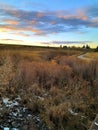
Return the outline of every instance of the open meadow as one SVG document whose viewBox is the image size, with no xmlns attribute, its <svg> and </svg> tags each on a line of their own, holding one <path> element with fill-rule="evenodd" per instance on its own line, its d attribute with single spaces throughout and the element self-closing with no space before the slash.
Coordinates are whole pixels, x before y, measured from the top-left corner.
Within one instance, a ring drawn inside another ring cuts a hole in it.
<svg viewBox="0 0 98 130">
<path fill-rule="evenodd" d="M 89 52 L 86 56 L 92 59 L 88 61 L 78 57 L 80 55 L 86 53 L 82 50 L 73 50 L 61 48 L 40 47 L 18 46 L 6 46 L 1 45 L 0 48 L 0 129 L 8 128 L 12 128 L 16 130 L 88 130 L 92 123 L 98 113 L 98 52 Z M 95 58 L 97 60 L 91 60 Z"/>
<path fill-rule="evenodd" d="M 94 60 L 98 60 L 98 52 L 93 52 L 91 53 L 87 53 L 85 56 L 85 57 L 90 58 Z"/>
</svg>

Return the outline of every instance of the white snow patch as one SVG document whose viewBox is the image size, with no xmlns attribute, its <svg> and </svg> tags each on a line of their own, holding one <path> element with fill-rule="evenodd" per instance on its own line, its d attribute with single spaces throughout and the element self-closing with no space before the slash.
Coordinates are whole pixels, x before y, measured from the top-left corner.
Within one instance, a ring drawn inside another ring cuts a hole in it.
<svg viewBox="0 0 98 130">
<path fill-rule="evenodd" d="M 16 101 L 15 100 L 12 104 L 12 106 L 18 106 L 20 104 Z"/>
<path fill-rule="evenodd" d="M 98 126 L 98 123 L 97 122 L 93 123 Z"/>
<path fill-rule="evenodd" d="M 4 104 L 7 105 L 9 102 L 9 98 L 2 98 Z"/>
<path fill-rule="evenodd" d="M 77 116 L 79 114 L 77 113 L 76 113 L 70 108 L 67 110 L 73 115 Z"/>
<path fill-rule="evenodd" d="M 2 99 L 3 103 L 7 106 L 5 107 L 9 107 L 18 106 L 20 104 L 16 101 L 12 101 L 8 98 L 4 98 L 4 96 Z"/>
<path fill-rule="evenodd" d="M 10 128 L 6 127 L 4 127 L 4 130 L 10 130 Z"/>
<path fill-rule="evenodd" d="M 4 127 L 4 130 L 10 130 L 10 128 L 8 127 Z M 12 130 L 19 130 L 16 128 L 12 128 Z"/>
</svg>

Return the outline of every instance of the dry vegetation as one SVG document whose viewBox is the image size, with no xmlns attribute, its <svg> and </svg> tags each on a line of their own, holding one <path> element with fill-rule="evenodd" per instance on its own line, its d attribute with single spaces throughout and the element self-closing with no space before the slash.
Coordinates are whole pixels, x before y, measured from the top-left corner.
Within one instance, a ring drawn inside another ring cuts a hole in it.
<svg viewBox="0 0 98 130">
<path fill-rule="evenodd" d="M 48 49 L 38 48 L 40 49 L 24 50 L 2 50 L 0 52 L 0 97 L 12 97 L 19 95 L 22 99 L 21 103 L 27 105 L 30 110 L 35 113 L 39 113 L 41 119 L 45 121 L 48 129 L 53 130 L 88 130 L 98 111 L 98 61 L 87 62 L 77 58 L 76 55 L 78 55 L 82 52 L 70 50 L 72 51 L 64 50 Z"/>
<path fill-rule="evenodd" d="M 90 52 L 92 53 L 87 53 L 85 56 L 85 57 L 90 58 L 96 60 L 98 60 L 98 52 Z"/>
</svg>

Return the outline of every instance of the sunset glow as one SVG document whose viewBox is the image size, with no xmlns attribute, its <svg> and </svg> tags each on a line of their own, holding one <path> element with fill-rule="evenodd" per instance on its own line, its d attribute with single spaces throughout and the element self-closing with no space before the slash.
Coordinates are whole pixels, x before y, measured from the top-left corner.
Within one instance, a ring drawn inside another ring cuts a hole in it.
<svg viewBox="0 0 98 130">
<path fill-rule="evenodd" d="M 98 35 L 97 37 L 98 29 L 98 1 L 96 0 L 92 1 L 88 0 L 84 2 L 80 0 L 70 0 L 70 2 L 65 0 L 39 0 L 27 0 L 20 0 L 22 1 L 16 0 L 0 0 L 0 43 L 13 44 L 38 45 L 42 45 L 49 46 L 47 45 L 54 46 L 59 46 L 59 44 L 52 43 L 52 41 L 70 41 L 68 42 L 75 41 L 79 41 L 80 43 L 81 44 L 75 43 L 73 44 L 75 45 L 82 46 L 82 41 L 90 41 L 90 43 L 87 43 L 92 47 L 96 47 L 98 44 Z"/>
</svg>

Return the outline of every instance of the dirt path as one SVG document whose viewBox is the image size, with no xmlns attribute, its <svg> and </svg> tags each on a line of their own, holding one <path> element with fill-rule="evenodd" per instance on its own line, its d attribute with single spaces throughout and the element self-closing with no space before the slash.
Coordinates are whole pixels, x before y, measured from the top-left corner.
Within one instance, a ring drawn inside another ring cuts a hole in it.
<svg viewBox="0 0 98 130">
<path fill-rule="evenodd" d="M 90 61 L 94 59 L 85 57 L 88 53 L 84 53 L 86 54 L 82 54 L 78 56 L 79 59 L 86 60 Z"/>
<path fill-rule="evenodd" d="M 91 56 L 90 58 L 91 52 L 86 53 L 82 54 L 76 57 L 83 60 L 92 61 L 98 61 L 98 59 L 97 55 Z M 94 52 L 94 54 L 95 54 L 95 53 Z M 92 53 L 92 55 L 93 55 L 93 54 Z M 89 56 L 89 57 L 88 58 L 88 56 Z"/>
</svg>

